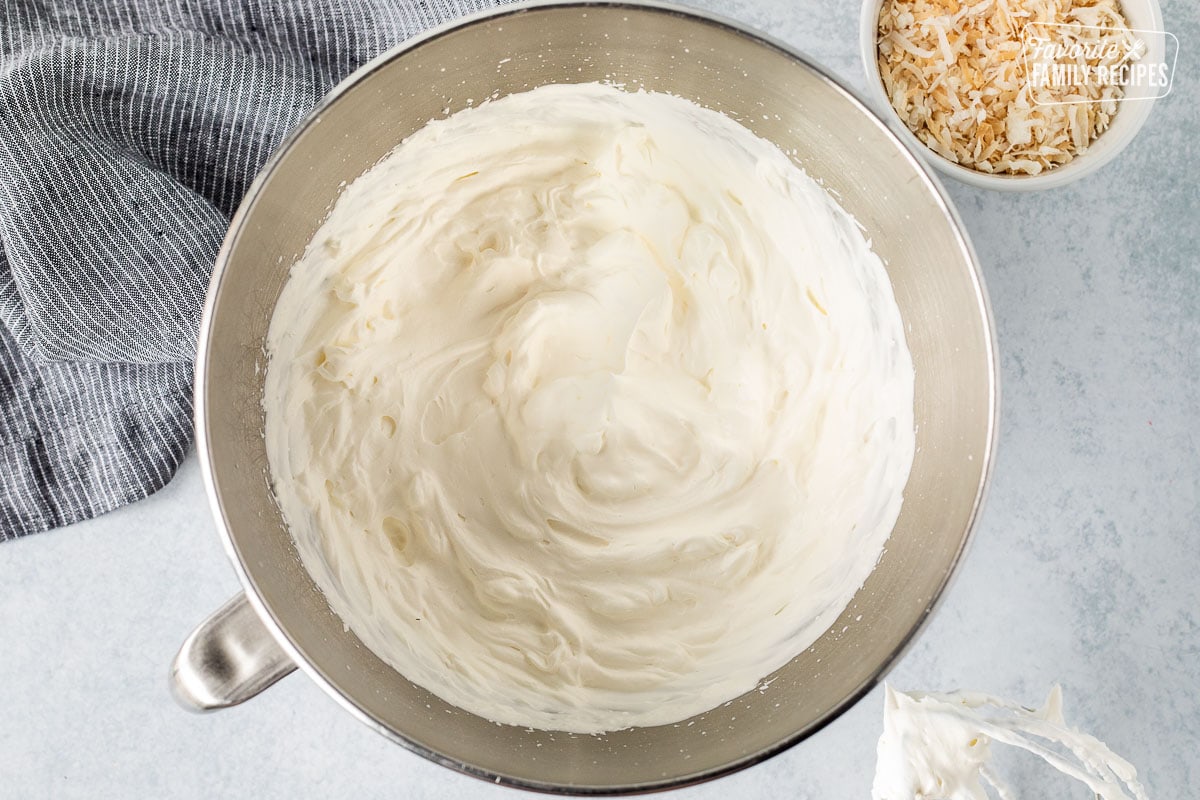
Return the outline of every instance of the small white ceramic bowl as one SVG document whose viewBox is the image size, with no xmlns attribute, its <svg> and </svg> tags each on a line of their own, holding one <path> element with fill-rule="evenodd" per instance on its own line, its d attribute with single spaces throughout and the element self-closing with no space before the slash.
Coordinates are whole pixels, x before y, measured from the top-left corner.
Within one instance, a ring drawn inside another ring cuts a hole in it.
<svg viewBox="0 0 1200 800">
<path fill-rule="evenodd" d="M 1155 90 L 1148 87 L 1130 87 L 1121 101 L 1109 127 L 1084 152 L 1065 164 L 1035 175 L 990 174 L 954 163 L 932 150 L 912 133 L 891 107 L 877 65 L 877 41 L 878 19 L 884 0 L 864 0 L 860 21 L 860 48 L 866 74 L 868 101 L 874 108 L 912 149 L 941 173 L 964 183 L 983 188 L 1005 191 L 1028 191 L 1061 187 L 1093 173 L 1111 161 L 1132 141 L 1147 119 L 1153 106 Z M 1163 61 L 1166 47 L 1161 10 L 1157 0 L 1121 0 L 1121 7 L 1129 26 L 1146 40 L 1147 54 L 1143 59 L 1151 63 Z"/>
</svg>

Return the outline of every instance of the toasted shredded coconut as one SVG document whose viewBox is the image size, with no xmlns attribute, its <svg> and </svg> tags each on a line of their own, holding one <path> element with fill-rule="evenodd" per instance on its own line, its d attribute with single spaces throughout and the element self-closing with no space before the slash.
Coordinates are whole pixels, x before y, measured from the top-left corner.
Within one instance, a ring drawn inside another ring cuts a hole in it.
<svg viewBox="0 0 1200 800">
<path fill-rule="evenodd" d="M 1074 64 L 1081 69 L 1113 68 L 1142 54 L 1115 0 L 982 0 L 973 4 L 959 0 L 885 0 L 880 12 L 878 31 L 878 67 L 889 101 L 907 127 L 927 146 L 950 161 L 982 172 L 1035 175 L 1068 162 L 1081 153 L 1109 126 L 1124 89 L 1105 80 L 1066 86 L 1033 86 L 1026 71 L 1034 68 L 1034 57 L 1025 58 L 1025 41 L 1035 38 L 1081 46 L 1068 56 L 1042 59 L 1044 63 Z"/>
</svg>

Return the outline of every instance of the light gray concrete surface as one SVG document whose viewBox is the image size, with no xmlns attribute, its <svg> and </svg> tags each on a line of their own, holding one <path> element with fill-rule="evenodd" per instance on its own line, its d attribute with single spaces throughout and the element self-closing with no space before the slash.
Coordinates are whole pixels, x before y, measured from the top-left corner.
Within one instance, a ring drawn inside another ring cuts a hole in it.
<svg viewBox="0 0 1200 800">
<path fill-rule="evenodd" d="M 1118 161 L 1080 184 L 1043 194 L 1007 196 L 951 185 L 985 268 L 999 333 L 1004 387 L 1001 443 L 991 499 L 978 538 L 942 609 L 890 679 L 901 688 L 976 688 L 1035 703 L 1055 681 L 1065 686 L 1067 719 L 1100 736 L 1139 768 L 1154 799 L 1192 797 L 1200 783 L 1200 321 L 1200 158 L 1195 67 L 1200 38 L 1200 15 L 1191 0 L 1163 2 L 1167 27 L 1181 38 L 1179 76 L 1172 96 L 1159 103 L 1142 134 Z M 190 627 L 238 589 L 209 517 L 193 456 L 173 483 L 153 498 L 94 521 L 0 546 L 0 798 L 193 797 L 512 798 L 519 794 L 465 778 L 401 750 L 351 719 L 304 677 L 295 674 L 245 706 L 201 718 L 178 710 L 166 692 L 166 667 Z M 876 691 L 816 737 L 756 768 L 673 795 L 681 798 L 867 798 L 881 722 L 881 689 Z M 811 0 L 710 0 L 709 6 L 803 48 L 857 87 L 863 83 L 855 45 L 858 3 Z M 1030 761 L 1007 763 L 1009 777 L 1024 798 L 1085 797 Z"/>
</svg>

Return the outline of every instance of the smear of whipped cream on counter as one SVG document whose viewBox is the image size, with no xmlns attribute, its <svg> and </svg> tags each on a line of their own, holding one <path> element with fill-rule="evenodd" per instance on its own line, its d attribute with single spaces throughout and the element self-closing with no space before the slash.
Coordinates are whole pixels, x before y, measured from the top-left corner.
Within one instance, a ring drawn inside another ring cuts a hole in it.
<svg viewBox="0 0 1200 800">
<path fill-rule="evenodd" d="M 852 217 L 777 148 L 724 115 L 676 97 L 590 84 L 542 86 L 431 122 L 348 187 L 290 275 L 270 324 L 265 398 L 267 448 L 278 502 L 306 567 L 335 610 L 371 651 L 447 702 L 497 722 L 579 733 L 676 722 L 731 700 L 805 649 L 837 618 L 875 565 L 897 516 L 914 451 L 913 368 L 888 277 Z"/>
<path fill-rule="evenodd" d="M 989 787 L 1002 800 L 1015 800 L 1016 796 L 991 768 L 991 744 L 1000 743 L 1033 753 L 1060 772 L 1083 783 L 1101 800 L 1148 800 L 1134 767 L 1093 736 L 1068 726 L 1063 718 L 1061 687 L 1054 686 L 1042 708 L 1030 709 L 1004 699 L 976 692 L 904 693 L 885 686 L 884 730 L 877 747 L 877 768 L 872 791 L 872 800 L 990 800 Z"/>
</svg>

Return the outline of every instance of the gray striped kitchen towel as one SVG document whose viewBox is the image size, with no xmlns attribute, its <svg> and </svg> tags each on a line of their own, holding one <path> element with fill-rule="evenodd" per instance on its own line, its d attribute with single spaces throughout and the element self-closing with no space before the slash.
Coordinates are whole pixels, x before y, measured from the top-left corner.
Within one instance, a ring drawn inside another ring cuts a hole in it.
<svg viewBox="0 0 1200 800">
<path fill-rule="evenodd" d="M 212 263 L 228 221 L 251 179 L 291 126 L 340 79 L 382 50 L 430 26 L 492 4 L 485 0 L 0 0 L 0 540 L 86 519 L 151 494 L 170 479 L 187 450 L 191 435 L 191 375 L 199 314 Z"/>
</svg>

